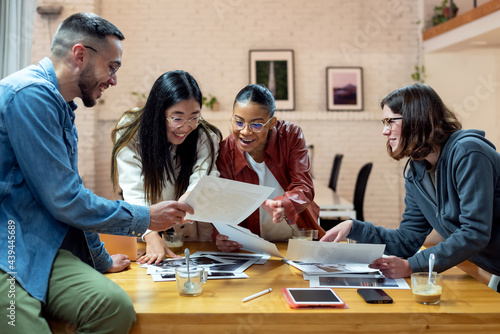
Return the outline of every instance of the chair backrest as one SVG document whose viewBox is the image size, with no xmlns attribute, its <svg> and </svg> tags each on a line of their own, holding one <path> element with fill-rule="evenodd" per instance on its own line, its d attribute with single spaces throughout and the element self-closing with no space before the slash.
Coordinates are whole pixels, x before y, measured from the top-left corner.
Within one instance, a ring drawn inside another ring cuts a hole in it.
<svg viewBox="0 0 500 334">
<path fill-rule="evenodd" d="M 336 191 L 336 187 L 339 174 L 340 167 L 343 156 L 343 154 L 336 154 L 334 158 L 332 167 L 331 174 L 328 187 L 329 186 L 333 191 Z"/>
<path fill-rule="evenodd" d="M 356 219 L 364 222 L 364 216 L 363 209 L 365 193 L 368 180 L 373 164 L 371 163 L 367 163 L 359 171 L 356 183 L 354 194 L 353 202 L 354 206 L 354 210 L 356 211 Z"/>
</svg>

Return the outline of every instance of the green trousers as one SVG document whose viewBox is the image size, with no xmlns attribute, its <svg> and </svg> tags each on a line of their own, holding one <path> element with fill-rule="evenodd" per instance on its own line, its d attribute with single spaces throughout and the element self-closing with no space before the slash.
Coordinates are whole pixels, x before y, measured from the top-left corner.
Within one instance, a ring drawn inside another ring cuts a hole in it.
<svg viewBox="0 0 500 334">
<path fill-rule="evenodd" d="M 64 332 L 91 333 L 128 333 L 136 318 L 131 299 L 123 289 L 103 275 L 80 260 L 70 252 L 59 249 L 53 265 L 50 278 L 46 305 L 39 301 L 30 295 L 4 271 L 0 270 L 0 333 L 24 334 L 29 333 L 52 333 L 46 318 L 62 320 L 67 323 Z M 11 306 L 14 299 L 15 308 Z"/>
</svg>

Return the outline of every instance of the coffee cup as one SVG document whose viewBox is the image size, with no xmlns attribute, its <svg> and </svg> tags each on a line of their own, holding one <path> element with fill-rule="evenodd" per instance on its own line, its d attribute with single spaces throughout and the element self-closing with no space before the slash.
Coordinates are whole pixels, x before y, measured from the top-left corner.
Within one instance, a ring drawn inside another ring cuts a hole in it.
<svg viewBox="0 0 500 334">
<path fill-rule="evenodd" d="M 430 283 L 429 285 L 429 273 L 425 272 L 418 272 L 411 274 L 411 286 L 416 302 L 427 305 L 434 305 L 439 303 L 441 298 L 442 290 L 442 275 L 432 271 Z"/>
</svg>

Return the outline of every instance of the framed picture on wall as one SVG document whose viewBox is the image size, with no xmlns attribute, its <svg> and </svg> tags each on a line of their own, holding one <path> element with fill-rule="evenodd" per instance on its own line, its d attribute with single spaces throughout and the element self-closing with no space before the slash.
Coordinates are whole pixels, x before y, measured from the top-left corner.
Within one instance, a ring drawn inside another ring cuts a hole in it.
<svg viewBox="0 0 500 334">
<path fill-rule="evenodd" d="M 250 84 L 263 84 L 271 91 L 275 99 L 277 110 L 288 110 L 290 111 L 295 109 L 294 78 L 294 59 L 293 50 L 250 50 L 249 58 L 250 62 Z"/>
<path fill-rule="evenodd" d="M 326 67 L 327 87 L 327 111 L 363 111 L 363 88 L 362 67 Z"/>
</svg>

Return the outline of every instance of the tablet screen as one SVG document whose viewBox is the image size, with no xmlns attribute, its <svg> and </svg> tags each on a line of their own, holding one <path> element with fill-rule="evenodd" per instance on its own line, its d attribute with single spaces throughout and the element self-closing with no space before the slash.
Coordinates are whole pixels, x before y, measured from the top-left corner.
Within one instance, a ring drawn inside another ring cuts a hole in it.
<svg viewBox="0 0 500 334">
<path fill-rule="evenodd" d="M 335 294 L 331 289 L 298 289 L 289 288 L 288 290 L 294 301 L 298 304 L 304 303 L 305 304 L 330 304 L 343 303 Z"/>
</svg>

